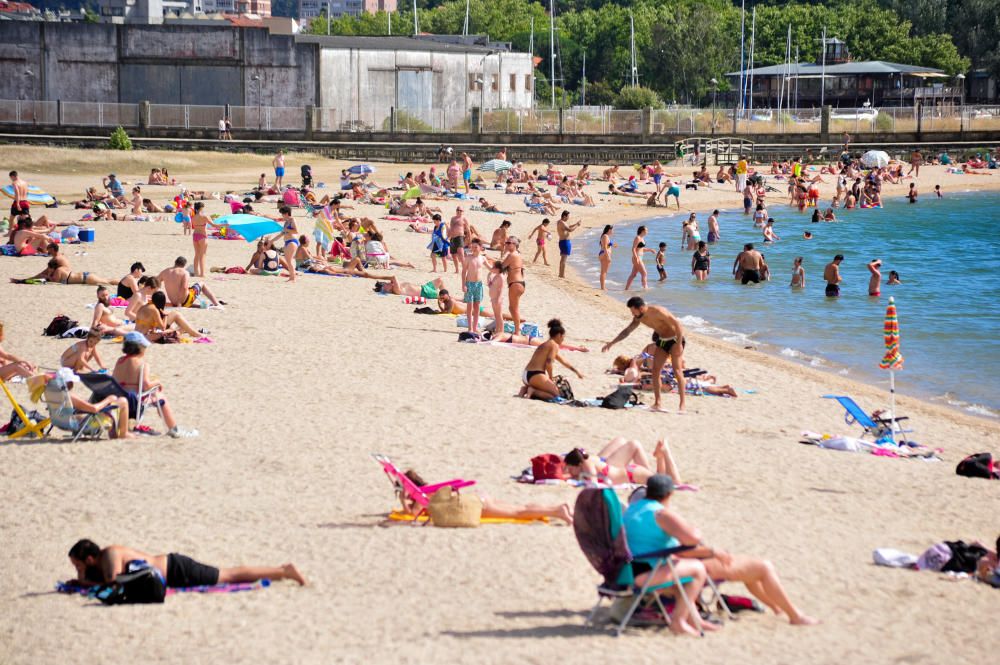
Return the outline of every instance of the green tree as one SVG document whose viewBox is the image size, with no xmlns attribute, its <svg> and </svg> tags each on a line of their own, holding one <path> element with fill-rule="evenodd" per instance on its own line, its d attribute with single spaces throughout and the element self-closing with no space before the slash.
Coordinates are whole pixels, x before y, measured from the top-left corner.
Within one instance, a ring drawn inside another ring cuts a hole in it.
<svg viewBox="0 0 1000 665">
<path fill-rule="evenodd" d="M 622 89 L 615 99 L 615 107 L 622 109 L 641 109 L 646 108 L 661 109 L 665 107 L 664 101 L 654 90 L 640 86 L 633 87 L 629 86 Z"/>
</svg>

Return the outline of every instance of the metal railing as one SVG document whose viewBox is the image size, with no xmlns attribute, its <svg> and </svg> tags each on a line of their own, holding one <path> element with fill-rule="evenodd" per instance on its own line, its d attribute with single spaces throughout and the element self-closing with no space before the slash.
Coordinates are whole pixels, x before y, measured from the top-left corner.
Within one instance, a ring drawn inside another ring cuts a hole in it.
<svg viewBox="0 0 1000 665">
<path fill-rule="evenodd" d="M 308 109 L 304 107 L 144 104 L 63 101 L 0 100 L 0 124 L 47 126 L 113 127 L 117 126 L 201 130 L 214 130 L 221 119 L 228 118 L 234 132 L 246 134 L 256 131 L 387 133 L 471 133 L 478 129 L 487 134 L 653 135 L 706 136 L 735 134 L 751 136 L 774 135 L 821 134 L 823 114 L 819 108 L 758 109 L 738 111 L 735 121 L 733 108 L 690 108 L 676 107 L 646 111 L 590 107 L 563 109 L 494 109 L 481 112 L 481 127 L 473 127 L 474 114 L 461 109 L 342 109 L 331 107 L 313 107 L 311 127 L 307 127 Z M 1000 131 L 1000 106 L 939 104 L 905 107 L 861 108 L 832 108 L 828 130 L 831 135 L 879 133 L 888 134 L 976 131 Z"/>
</svg>

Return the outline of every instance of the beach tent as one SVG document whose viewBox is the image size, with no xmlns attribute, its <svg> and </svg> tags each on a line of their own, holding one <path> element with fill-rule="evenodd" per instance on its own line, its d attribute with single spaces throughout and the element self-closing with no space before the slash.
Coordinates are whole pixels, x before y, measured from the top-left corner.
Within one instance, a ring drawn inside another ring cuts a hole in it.
<svg viewBox="0 0 1000 665">
<path fill-rule="evenodd" d="M 282 231 L 282 224 L 269 218 L 246 214 L 232 214 L 220 217 L 213 222 L 217 226 L 224 226 L 241 236 L 248 242 L 252 242 L 266 235 Z"/>
<path fill-rule="evenodd" d="M 883 151 L 872 150 L 867 152 L 862 156 L 861 160 L 864 165 L 871 168 L 879 168 L 888 166 L 890 159 L 889 155 Z"/>
</svg>

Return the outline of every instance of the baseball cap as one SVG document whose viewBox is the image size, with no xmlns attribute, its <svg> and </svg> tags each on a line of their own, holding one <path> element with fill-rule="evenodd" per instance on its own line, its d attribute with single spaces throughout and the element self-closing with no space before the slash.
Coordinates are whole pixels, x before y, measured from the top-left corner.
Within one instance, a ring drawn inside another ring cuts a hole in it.
<svg viewBox="0 0 1000 665">
<path fill-rule="evenodd" d="M 672 477 L 666 474 L 654 474 L 647 480 L 646 489 L 646 498 L 653 500 L 660 500 L 671 494 L 675 490 L 675 485 Z"/>
<path fill-rule="evenodd" d="M 137 344 L 145 348 L 150 346 L 150 342 L 143 334 L 136 331 L 132 331 L 125 334 L 123 340 L 126 344 L 130 342 Z"/>
</svg>

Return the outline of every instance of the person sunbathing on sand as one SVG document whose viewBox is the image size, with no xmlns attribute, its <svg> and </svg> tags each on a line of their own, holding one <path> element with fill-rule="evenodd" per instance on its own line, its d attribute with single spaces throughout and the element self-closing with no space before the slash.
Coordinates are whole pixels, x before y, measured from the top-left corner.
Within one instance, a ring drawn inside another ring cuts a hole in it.
<svg viewBox="0 0 1000 665">
<path fill-rule="evenodd" d="M 678 484 L 682 483 L 678 469 L 673 458 L 665 437 L 658 441 L 654 450 L 655 465 L 638 441 L 617 437 L 612 440 L 593 457 L 581 448 L 575 448 L 565 455 L 564 462 L 567 471 L 573 479 L 594 480 L 611 485 L 632 484 L 644 484 L 654 473 L 667 474 Z"/>
<path fill-rule="evenodd" d="M 569 525 L 573 524 L 573 516 L 569 505 L 565 503 L 556 505 L 532 504 L 510 504 L 480 494 L 482 505 L 481 518 L 516 519 L 528 520 L 543 518 L 561 519 Z M 424 508 L 408 497 L 404 493 L 400 493 L 400 500 L 404 511 L 412 515 L 417 515 Z M 418 486 L 424 486 L 428 484 L 418 473 L 411 469 L 404 472 L 405 476 Z"/>
<path fill-rule="evenodd" d="M 545 343 L 543 340 L 537 337 L 530 337 L 523 335 L 504 332 L 500 333 L 496 333 L 487 329 L 483 334 L 483 340 L 499 343 L 506 343 L 525 346 L 538 347 Z M 560 345 L 560 350 L 578 352 L 590 352 L 587 347 L 564 343 Z M 504 316 L 506 320 L 510 320 L 509 317 Z M 492 326 L 496 324 L 489 324 Z"/>
<path fill-rule="evenodd" d="M 71 563 L 77 571 L 77 581 L 84 586 L 112 583 L 118 575 L 127 572 L 129 562 L 139 560 L 144 561 L 157 570 L 163 578 L 168 588 L 179 588 L 256 582 L 262 579 L 277 580 L 291 579 L 304 586 L 307 581 L 291 562 L 276 567 L 253 566 L 243 566 L 227 568 L 218 568 L 204 564 L 179 553 L 151 554 L 120 545 L 114 545 L 102 548 L 90 540 L 84 538 L 73 545 L 68 554 Z"/>
<path fill-rule="evenodd" d="M 532 399 L 551 400 L 560 395 L 560 391 L 553 379 L 553 361 L 557 360 L 563 365 L 582 379 L 583 375 L 576 369 L 562 358 L 559 352 L 564 341 L 566 332 L 564 327 L 558 319 L 553 319 L 548 322 L 549 339 L 537 347 L 524 370 L 522 377 L 523 387 L 518 395 Z"/>
<path fill-rule="evenodd" d="M 102 337 L 101 331 L 95 328 L 91 328 L 86 339 L 75 342 L 62 353 L 60 360 L 60 365 L 70 369 L 75 372 L 95 372 L 106 368 L 98 352 L 97 347 Z M 96 368 L 91 365 L 91 360 L 96 364 Z"/>
<path fill-rule="evenodd" d="M 175 259 L 174 266 L 163 270 L 159 273 L 158 278 L 168 298 L 170 305 L 177 307 L 198 307 L 198 297 L 204 295 L 214 307 L 226 304 L 217 299 L 205 283 L 190 283 L 190 275 L 186 269 L 187 259 L 181 255 Z"/>
<path fill-rule="evenodd" d="M 387 282 L 377 282 L 374 288 L 376 293 L 387 293 L 395 295 L 403 295 L 413 297 L 422 297 L 428 300 L 437 300 L 440 290 L 445 288 L 442 278 L 436 278 L 421 285 L 408 282 L 399 282 L 395 276 L 391 276 Z"/>
<path fill-rule="evenodd" d="M 742 582 L 752 594 L 777 614 L 784 614 L 793 625 L 815 625 L 819 621 L 800 612 L 788 597 L 770 561 L 735 554 L 703 544 L 702 535 L 699 529 L 682 518 L 668 505 L 676 484 L 668 475 L 656 474 L 647 479 L 645 498 L 634 503 L 625 511 L 623 520 L 629 547 L 633 552 L 652 551 L 678 545 L 694 545 L 694 549 L 683 552 L 678 555 L 684 562 L 698 559 L 711 579 Z M 636 583 L 646 582 L 637 576 Z M 708 623 L 703 621 L 703 627 L 708 627 Z"/>
<path fill-rule="evenodd" d="M 134 329 L 134 325 L 128 324 L 114 314 L 110 305 L 110 292 L 104 285 L 97 288 L 97 302 L 94 307 L 94 313 L 90 327 L 102 334 L 108 334 L 116 336 L 121 336 Z"/>
<path fill-rule="evenodd" d="M 50 239 L 47 235 L 33 231 L 33 223 L 30 216 L 22 214 L 17 218 L 16 223 L 9 236 L 8 244 L 14 245 L 17 256 L 22 256 L 28 254 L 34 254 L 42 252 L 49 243 Z"/>
<path fill-rule="evenodd" d="M 190 325 L 179 311 L 164 312 L 167 304 L 166 297 L 163 291 L 156 291 L 151 295 L 148 303 L 139 308 L 136 317 L 135 330 L 146 337 L 151 342 L 166 343 L 178 340 L 178 333 L 182 332 L 196 338 L 208 333 L 206 329 L 197 330 Z"/>
</svg>

